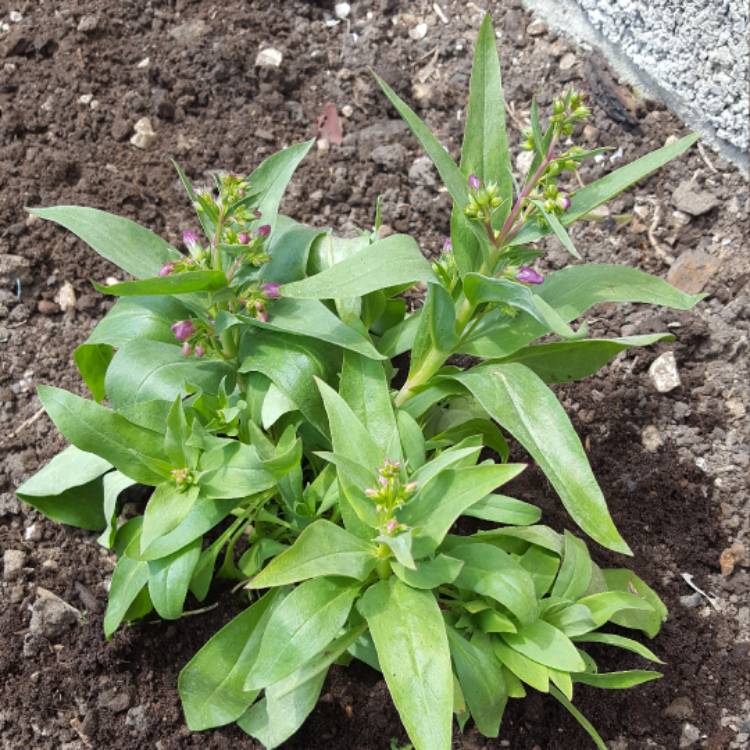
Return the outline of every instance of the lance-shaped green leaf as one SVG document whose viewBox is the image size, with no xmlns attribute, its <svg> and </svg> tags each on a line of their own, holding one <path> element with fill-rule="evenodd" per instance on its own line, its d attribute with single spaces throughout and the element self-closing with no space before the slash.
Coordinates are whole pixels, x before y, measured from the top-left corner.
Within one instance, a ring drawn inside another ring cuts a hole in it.
<svg viewBox="0 0 750 750">
<path fill-rule="evenodd" d="M 617 354 L 631 347 L 649 346 L 661 341 L 674 341 L 674 336 L 667 333 L 659 333 L 607 339 L 588 339 L 540 344 L 523 348 L 510 356 L 498 361 L 505 363 L 517 362 L 528 367 L 547 383 L 565 383 L 586 378 L 595 373 Z"/>
<path fill-rule="evenodd" d="M 385 358 L 374 346 L 365 334 L 353 327 L 344 323 L 320 301 L 313 299 L 282 299 L 274 302 L 270 312 L 269 320 L 265 323 L 254 321 L 254 325 L 271 330 L 283 331 L 303 336 L 316 338 L 376 360 L 380 360 Z"/>
<path fill-rule="evenodd" d="M 480 732 L 487 737 L 497 737 L 502 718 L 508 698 L 501 664 L 492 651 L 489 640 L 486 636 L 468 641 L 453 628 L 448 626 L 447 630 L 452 658 L 463 695 L 476 725 Z"/>
<path fill-rule="evenodd" d="M 120 472 L 115 470 L 104 475 L 102 482 L 103 486 L 103 511 L 106 523 L 105 527 L 97 540 L 99 544 L 109 549 L 113 547 L 117 530 L 117 504 L 120 493 L 136 483 L 131 479 Z"/>
<path fill-rule="evenodd" d="M 516 633 L 503 633 L 499 637 L 503 639 L 507 645 L 529 658 L 545 666 L 562 671 L 584 671 L 585 665 L 574 644 L 560 630 L 543 620 L 538 620 L 521 628 Z"/>
<path fill-rule="evenodd" d="M 499 186 L 499 194 L 504 202 L 498 211 L 496 220 L 501 223 L 509 213 L 512 196 L 512 175 L 505 124 L 505 108 L 502 85 L 500 64 L 496 47 L 496 39 L 490 15 L 486 14 L 477 37 L 472 68 L 464 138 L 461 155 L 461 169 L 464 175 L 475 174 L 483 183 L 494 182 Z"/>
<path fill-rule="evenodd" d="M 530 545 L 526 551 L 519 558 L 520 563 L 530 574 L 534 582 L 537 595 L 540 598 L 548 592 L 558 571 L 560 560 L 558 555 L 536 545 Z"/>
<path fill-rule="evenodd" d="M 203 473 L 200 478 L 201 494 L 206 497 L 225 498 L 241 498 L 259 493 L 275 485 L 278 477 L 267 467 L 267 463 L 261 460 L 255 447 L 236 441 L 227 441 L 224 445 L 218 446 L 204 453 L 200 459 L 199 468 Z"/>
<path fill-rule="evenodd" d="M 579 636 L 595 630 L 597 626 L 588 608 L 581 604 L 573 604 L 564 608 L 555 611 L 545 616 L 545 620 L 571 638 L 575 636 Z"/>
<path fill-rule="evenodd" d="M 269 617 L 282 595 L 281 589 L 268 593 L 218 631 L 195 655 L 181 671 L 178 680 L 178 690 L 188 726 L 193 732 L 227 724 L 238 719 L 255 699 L 258 691 L 245 691 L 243 686 L 246 675 L 256 658 L 260 641 Z"/>
<path fill-rule="evenodd" d="M 141 535 L 141 553 L 145 551 L 154 540 L 168 533 L 178 526 L 189 514 L 199 495 L 200 488 L 195 485 L 184 490 L 178 489 L 173 480 L 167 480 L 156 487 L 147 504 L 143 518 L 143 527 Z"/>
<path fill-rule="evenodd" d="M 555 213 L 546 211 L 542 201 L 534 200 L 532 202 L 542 214 L 544 218 L 551 230 L 566 250 L 575 258 L 581 259 L 581 256 L 577 250 L 571 238 Z"/>
<path fill-rule="evenodd" d="M 308 278 L 283 285 L 280 290 L 283 297 L 307 299 L 335 299 L 357 297 L 385 288 L 419 281 L 432 282 L 437 281 L 430 264 L 422 255 L 416 242 L 406 235 L 394 235 L 373 243 L 354 255 Z"/>
<path fill-rule="evenodd" d="M 305 528 L 291 547 L 277 556 L 248 584 L 248 588 L 264 588 L 284 585 L 315 577 L 328 576 L 344 576 L 364 580 L 375 567 L 377 560 L 374 556 L 373 546 L 329 521 L 322 519 L 314 522 Z"/>
<path fill-rule="evenodd" d="M 316 388 L 311 387 L 311 379 L 317 376 L 325 380 L 332 380 L 338 364 L 335 348 L 321 342 L 276 332 L 255 330 L 250 334 L 245 336 L 242 341 L 239 373 L 259 372 L 266 376 L 302 413 L 309 422 L 323 435 L 328 436 L 327 420 L 320 395 Z"/>
<path fill-rule="evenodd" d="M 271 155 L 262 162 L 249 176 L 252 192 L 262 195 L 257 207 L 261 212 L 263 222 L 268 223 L 275 228 L 278 207 L 289 182 L 297 167 L 312 146 L 314 140 L 309 140 L 298 144 L 295 144 Z"/>
<path fill-rule="evenodd" d="M 323 400 L 328 419 L 334 452 L 369 469 L 374 469 L 382 464 L 384 457 L 384 450 L 375 441 L 373 437 L 357 417 L 352 409 L 342 397 L 323 381 L 316 379 L 317 386 Z"/>
<path fill-rule="evenodd" d="M 667 619 L 667 608 L 653 589 L 631 571 L 625 568 L 601 570 L 604 580 L 608 589 L 628 592 L 635 592 L 637 596 L 650 605 L 650 609 L 634 610 L 627 610 L 616 613 L 610 618 L 612 622 L 620 626 L 643 631 L 648 637 L 653 638 L 659 631 L 663 622 Z"/>
<path fill-rule="evenodd" d="M 114 355 L 114 348 L 107 344 L 83 344 L 74 349 L 74 360 L 79 371 L 90 392 L 97 402 L 103 401 L 106 397 L 105 384 L 106 371 Z"/>
<path fill-rule="evenodd" d="M 146 296 L 173 295 L 207 291 L 217 291 L 227 285 L 226 275 L 220 271 L 210 271 L 205 270 L 178 273 L 109 285 L 94 283 L 96 290 L 103 294 L 115 296 Z"/>
<path fill-rule="evenodd" d="M 456 580 L 455 585 L 494 599 L 504 606 L 523 623 L 532 623 L 538 615 L 537 599 L 533 580 L 527 571 L 512 556 L 495 546 L 488 544 L 474 542 L 449 548 L 447 554 L 465 562 Z"/>
<path fill-rule="evenodd" d="M 588 608 L 597 627 L 602 625 L 613 618 L 617 614 L 629 610 L 638 610 L 653 614 L 653 608 L 649 602 L 635 594 L 625 591 L 608 591 L 581 598 L 578 603 Z"/>
<path fill-rule="evenodd" d="M 443 554 L 439 554 L 432 560 L 420 560 L 416 565 L 416 569 L 412 570 L 396 561 L 391 561 L 391 567 L 393 571 L 405 584 L 418 589 L 434 589 L 441 585 L 453 582 L 458 575 L 463 565 L 462 561 Z"/>
<path fill-rule="evenodd" d="M 257 658 L 245 680 L 245 690 L 264 688 L 290 675 L 319 653 L 336 637 L 346 621 L 359 588 L 359 584 L 340 579 L 316 578 L 301 583 L 281 602 L 270 617 L 261 641 Z"/>
<path fill-rule="evenodd" d="M 400 521 L 415 529 L 416 537 L 414 547 L 415 557 L 421 557 L 430 554 L 437 548 L 455 521 L 469 508 L 494 489 L 514 478 L 526 467 L 522 464 L 489 464 L 457 470 L 448 469 L 433 479 L 412 498 L 398 515 Z"/>
<path fill-rule="evenodd" d="M 41 385 L 38 389 L 38 395 L 49 416 L 64 436 L 80 450 L 100 456 L 124 474 L 141 483 L 155 485 L 162 481 L 163 477 L 151 467 L 161 464 L 163 450 L 163 436 L 131 423 L 123 417 L 95 403 L 58 388 Z"/>
<path fill-rule="evenodd" d="M 598 632 L 592 632 L 579 636 L 573 637 L 572 640 L 577 643 L 596 643 L 615 647 L 635 653 L 650 661 L 660 664 L 665 664 L 662 660 L 657 657 L 655 653 L 639 642 L 629 638 L 615 634 Z"/>
<path fill-rule="evenodd" d="M 278 215 L 270 240 L 268 251 L 272 259 L 260 269 L 260 275 L 263 279 L 280 283 L 295 281 L 304 277 L 311 248 L 316 239 L 326 233 L 318 229 L 301 224 L 283 215 Z"/>
<path fill-rule="evenodd" d="M 463 515 L 469 516 L 502 524 L 524 526 L 537 523 L 541 517 L 541 510 L 536 506 L 530 503 L 506 496 L 492 493 L 488 495 L 464 511 Z"/>
<path fill-rule="evenodd" d="M 119 559 L 113 572 L 109 591 L 107 608 L 105 612 L 103 625 L 105 636 L 108 640 L 126 617 L 137 598 L 147 584 L 149 572 L 147 563 L 136 558 L 140 540 L 138 529 L 134 537 Z M 127 554 L 132 550 L 134 557 Z"/>
<path fill-rule="evenodd" d="M 126 218 L 116 216 L 94 208 L 71 206 L 58 206 L 47 208 L 28 209 L 30 214 L 53 221 L 68 229 L 93 248 L 97 253 L 137 278 L 154 277 L 165 263 L 179 259 L 182 255 L 165 241 L 147 229 Z"/>
<path fill-rule="evenodd" d="M 276 686 L 270 686 L 265 692 L 265 697 L 250 708 L 237 722 L 240 728 L 263 744 L 267 750 L 273 750 L 292 736 L 302 725 L 317 703 L 328 670 L 324 670 L 300 684 L 293 690 L 280 695 L 277 693 Z"/>
<path fill-rule="evenodd" d="M 603 689 L 627 689 L 633 687 L 655 680 L 660 679 L 663 675 L 659 672 L 648 670 L 627 670 L 623 671 L 606 673 L 575 673 L 571 675 L 573 682 L 579 683 Z"/>
<path fill-rule="evenodd" d="M 179 346 L 150 340 L 139 339 L 128 342 L 116 353 L 107 370 L 105 381 L 105 389 L 111 403 L 118 408 L 138 401 L 157 400 L 173 401 L 177 396 L 183 395 L 187 383 L 210 393 L 216 393 L 222 379 L 230 373 L 230 365 L 218 359 L 185 357 Z"/>
<path fill-rule="evenodd" d="M 149 577 L 148 582 L 148 588 L 152 603 L 159 616 L 165 619 L 178 619 L 182 614 L 184 605 L 192 575 L 201 553 L 201 539 L 196 539 L 187 546 L 167 557 L 148 562 Z"/>
<path fill-rule="evenodd" d="M 345 352 L 340 379 L 339 393 L 351 408 L 353 412 L 381 449 L 393 460 L 400 458 L 399 431 L 391 400 L 388 384 L 383 364 L 352 352 Z"/>
<path fill-rule="evenodd" d="M 475 305 L 487 302 L 492 302 L 511 306 L 527 313 L 546 329 L 566 338 L 572 338 L 580 334 L 572 330 L 559 314 L 546 301 L 533 293 L 527 286 L 504 279 L 493 278 L 476 273 L 469 273 L 464 278 L 464 291 L 467 298 Z"/>
<path fill-rule="evenodd" d="M 52 520 L 91 530 L 101 530 L 106 523 L 102 505 L 103 498 L 101 477 L 113 467 L 111 463 L 97 455 L 85 452 L 73 446 L 69 446 L 57 455 L 48 463 L 19 487 L 17 493 L 20 498 Z"/>
<path fill-rule="evenodd" d="M 631 551 L 616 529 L 608 511 L 603 495 L 592 472 L 580 441 L 567 416 L 553 393 L 528 367 L 515 363 L 480 366 L 453 377 L 467 387 L 490 415 L 519 440 L 546 474 L 574 521 L 590 536 L 605 547 L 627 554 Z"/>
<path fill-rule="evenodd" d="M 519 651 L 506 644 L 501 638 L 492 638 L 493 650 L 498 658 L 512 674 L 516 675 L 519 679 L 535 689 L 545 693 L 549 691 L 549 670 L 541 664 L 529 658 Z M 498 631 L 502 632 L 513 632 L 511 631 Z"/>
<path fill-rule="evenodd" d="M 592 575 L 592 562 L 587 548 L 584 542 L 565 530 L 564 535 L 564 546 L 562 564 L 557 578 L 551 592 L 551 596 L 574 601 L 580 598 L 588 589 Z"/>
<path fill-rule="evenodd" d="M 450 294 L 441 284 L 429 284 L 427 295 L 419 320 L 419 326 L 412 347 L 409 376 L 413 377 L 423 364 L 427 356 L 434 351 L 450 353 L 459 341 L 455 329 L 455 304 Z"/>
<path fill-rule="evenodd" d="M 436 600 L 432 592 L 416 590 L 404 584 L 398 578 L 392 577 L 370 587 L 357 605 L 367 621 L 386 683 L 405 728 L 416 750 L 450 750 L 453 697 L 453 685 L 449 646 L 444 621 Z"/>
<path fill-rule="evenodd" d="M 690 134 L 611 172 L 599 179 L 575 192 L 571 197 L 571 205 L 561 218 L 562 224 L 566 226 L 585 216 L 598 206 L 608 201 L 684 152 L 700 138 L 699 134 Z M 535 241 L 548 232 L 529 222 L 513 239 L 512 244 L 518 245 L 527 244 Z"/>
</svg>

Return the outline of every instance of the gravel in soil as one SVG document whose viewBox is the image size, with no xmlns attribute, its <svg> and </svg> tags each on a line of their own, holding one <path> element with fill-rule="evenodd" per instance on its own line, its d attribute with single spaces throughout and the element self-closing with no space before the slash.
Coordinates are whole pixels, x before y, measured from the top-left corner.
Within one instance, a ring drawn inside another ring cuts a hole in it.
<svg viewBox="0 0 750 750">
<path fill-rule="evenodd" d="M 175 158 L 200 182 L 216 167 L 247 171 L 277 148 L 316 135 L 318 119 L 333 102 L 343 123 L 343 141 L 315 148 L 293 181 L 283 209 L 298 219 L 345 232 L 371 223 L 376 196 L 381 195 L 388 228 L 416 235 L 428 255 L 438 250 L 448 229 L 448 196 L 437 188 L 436 175 L 374 85 L 367 68 L 372 66 L 416 107 L 454 154 L 458 152 L 470 67 L 470 50 L 482 14 L 474 3 L 399 1 L 352 2 L 349 17 L 337 19 L 331 3 L 227 1 L 219 6 L 188 0 L 159 3 L 55 1 L 0 8 L 0 511 L 0 544 L 4 559 L 0 621 L 0 738 L 4 748 L 253 748 L 257 745 L 234 727 L 192 736 L 185 728 L 176 691 L 177 672 L 203 642 L 243 605 L 227 592 L 217 594 L 218 609 L 173 623 L 145 623 L 103 640 L 101 621 L 113 560 L 88 533 L 51 524 L 17 503 L 11 490 L 64 445 L 33 395 L 37 383 L 50 383 L 83 393 L 70 354 L 110 305 L 92 290 L 88 280 L 123 276 L 66 232 L 25 215 L 22 207 L 76 202 L 131 217 L 174 242 L 194 222 L 168 159 Z M 748 310 L 750 270 L 747 215 L 748 185 L 735 170 L 708 150 L 695 150 L 614 202 L 600 222 L 579 226 L 572 236 L 588 260 L 634 265 L 711 296 L 688 314 L 631 306 L 599 306 L 589 322 L 594 332 L 610 336 L 670 329 L 677 344 L 621 354 L 594 379 L 560 388 L 620 528 L 634 549 L 633 568 L 665 597 L 671 617 L 652 646 L 668 662 L 663 680 L 632 691 L 600 693 L 581 687 L 576 702 L 616 750 L 746 747 L 750 733 L 748 515 Z M 551 33 L 514 2 L 491 2 L 504 66 L 511 142 L 516 145 L 534 93 L 544 107 L 566 85 L 595 93 L 593 122 L 579 135 L 585 144 L 612 146 L 614 150 L 582 173 L 585 181 L 661 145 L 684 128 L 669 112 L 621 87 L 599 61 Z M 319 705 L 288 748 L 373 749 L 406 739 L 382 681 L 364 665 L 332 670 Z M 589 746 L 584 733 L 555 703 L 541 696 L 509 705 L 500 740 L 486 740 L 471 729 L 455 738 L 455 747 L 572 750 Z M 561 529 L 567 522 L 540 472 L 529 470 L 508 491 L 545 506 L 547 521 Z M 659 393 L 648 372 L 652 360 L 672 346 L 680 385 Z M 551 243 L 542 266 L 549 270 L 566 264 L 565 252 Z M 682 572 L 718 599 L 716 610 L 687 586 Z M 602 653 L 599 663 L 615 670 L 634 663 Z M 602 553 L 600 563 L 629 564 Z"/>
</svg>

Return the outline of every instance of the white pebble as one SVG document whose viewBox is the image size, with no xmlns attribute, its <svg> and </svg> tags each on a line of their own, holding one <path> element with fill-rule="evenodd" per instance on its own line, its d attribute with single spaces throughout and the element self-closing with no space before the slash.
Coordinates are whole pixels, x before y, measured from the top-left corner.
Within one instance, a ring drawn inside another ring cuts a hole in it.
<svg viewBox="0 0 750 750">
<path fill-rule="evenodd" d="M 648 372 L 654 386 L 659 393 L 666 393 L 680 386 L 681 382 L 674 353 L 670 351 L 659 356 L 651 365 Z"/>
<path fill-rule="evenodd" d="M 19 23 L 23 20 L 23 16 L 20 12 L 16 11 L 10 11 L 9 16 L 9 20 L 13 23 Z"/>
<path fill-rule="evenodd" d="M 409 35 L 412 40 L 418 41 L 426 37 L 428 29 L 427 24 L 423 22 L 421 22 L 409 30 Z"/>
<path fill-rule="evenodd" d="M 268 68 L 280 66 L 283 58 L 282 52 L 274 48 L 270 47 L 259 51 L 255 61 L 255 67 L 264 67 Z"/>
<path fill-rule="evenodd" d="M 140 69 L 144 69 L 149 67 L 150 63 L 150 59 L 149 57 L 145 57 L 137 63 L 136 67 Z"/>
<path fill-rule="evenodd" d="M 347 104 L 342 107 L 342 115 L 347 118 L 350 118 L 353 114 L 354 111 L 352 106 L 348 104 Z"/>
<path fill-rule="evenodd" d="M 87 93 L 88 94 L 84 94 L 79 97 L 79 102 L 82 104 L 87 105 L 91 103 L 93 99 L 93 94 Z"/>
</svg>

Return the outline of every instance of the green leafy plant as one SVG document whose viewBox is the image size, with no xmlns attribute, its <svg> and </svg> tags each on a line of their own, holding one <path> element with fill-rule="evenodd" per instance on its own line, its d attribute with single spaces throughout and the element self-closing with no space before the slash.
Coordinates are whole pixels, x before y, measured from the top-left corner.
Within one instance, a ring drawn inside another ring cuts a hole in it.
<svg viewBox="0 0 750 750">
<path fill-rule="evenodd" d="M 580 94 L 568 91 L 553 101 L 550 120 L 543 128 L 535 102 L 523 146 L 534 153 L 528 174 L 516 185 L 507 144 L 500 67 L 489 17 L 479 30 L 460 165 L 384 81 L 379 84 L 431 158 L 453 199 L 450 236 L 439 259 L 430 264 L 410 236 L 379 236 L 379 209 L 373 230 L 345 239 L 277 214 L 284 189 L 311 142 L 293 146 L 267 159 L 248 177 L 226 174 L 198 188 L 177 168 L 203 233 L 185 232 L 182 253 L 143 227 L 94 209 L 66 206 L 31 211 L 64 226 L 135 278 L 100 290 L 119 299 L 74 355 L 92 401 L 48 385 L 38 388 L 42 404 L 71 445 L 17 490 L 20 497 L 56 521 L 100 532 L 99 542 L 118 553 L 103 624 L 106 636 L 154 611 L 165 620 L 182 617 L 188 601 L 206 602 L 216 578 L 228 581 L 253 602 L 206 643 L 181 672 L 179 689 L 188 725 L 198 731 L 234 722 L 271 749 L 293 735 L 313 709 L 330 666 L 358 659 L 381 671 L 416 750 L 449 749 L 454 715 L 460 728 L 471 718 L 483 735 L 498 736 L 506 703 L 532 689 L 551 694 L 571 712 L 601 749 L 606 746 L 572 703 L 575 684 L 625 689 L 659 677 L 655 670 L 601 671 L 586 650 L 587 643 L 612 646 L 659 664 L 651 649 L 608 628 L 612 624 L 655 637 L 667 612 L 655 592 L 626 568 L 601 569 L 578 536 L 543 525 L 536 505 L 495 492 L 525 468 L 509 461 L 508 437 L 518 442 L 545 473 L 573 522 L 595 542 L 618 553 L 631 553 L 612 520 L 582 445 L 550 386 L 590 376 L 621 350 L 673 339 L 667 334 L 591 339 L 585 321 L 571 325 L 598 302 L 640 302 L 688 310 L 699 300 L 644 272 L 617 265 L 577 263 L 543 277 L 533 266 L 540 239 L 552 234 L 577 261 L 581 257 L 565 228 L 681 153 L 696 140 L 689 135 L 569 194 L 567 177 L 592 154 L 573 145 L 576 128 L 590 114 Z M 122 523 L 117 513 L 120 497 L 135 484 L 152 488 L 142 514 Z M 427 287 L 423 306 L 410 312 L 401 293 L 419 283 Z M 476 363 L 462 369 L 449 361 L 454 354 L 471 355 Z"/>
</svg>

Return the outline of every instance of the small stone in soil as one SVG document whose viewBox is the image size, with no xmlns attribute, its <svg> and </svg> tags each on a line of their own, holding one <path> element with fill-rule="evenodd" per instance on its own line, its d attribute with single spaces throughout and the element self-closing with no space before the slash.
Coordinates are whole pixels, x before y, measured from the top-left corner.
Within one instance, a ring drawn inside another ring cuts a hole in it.
<svg viewBox="0 0 750 750">
<path fill-rule="evenodd" d="M 17 499 L 10 493 L 0 493 L 0 516 L 18 515 L 21 511 L 21 507 Z"/>
<path fill-rule="evenodd" d="M 650 452 L 656 452 L 664 443 L 661 433 L 655 425 L 647 425 L 643 430 L 641 434 L 641 442 L 645 449 Z"/>
<path fill-rule="evenodd" d="M 76 303 L 76 296 L 74 288 L 67 280 L 61 287 L 56 296 L 56 300 L 61 310 L 65 312 L 71 309 L 75 309 Z"/>
<path fill-rule="evenodd" d="M 6 582 L 14 580 L 22 575 L 24 566 L 26 559 L 26 555 L 22 550 L 6 549 L 3 554 L 3 578 Z"/>
<path fill-rule="evenodd" d="M 46 300 L 42 299 L 37 304 L 37 309 L 39 313 L 49 316 L 54 315 L 60 312 L 59 306 L 54 302 L 50 300 Z"/>
<path fill-rule="evenodd" d="M 370 157 L 375 163 L 384 167 L 389 171 L 395 171 L 404 165 L 406 158 L 406 151 L 402 144 L 386 144 L 378 146 L 371 151 Z"/>
<path fill-rule="evenodd" d="M 144 734 L 148 729 L 148 722 L 146 714 L 147 708 L 145 705 L 140 704 L 129 709 L 126 715 L 125 722 L 126 726 L 130 727 L 133 731 L 139 734 Z"/>
<path fill-rule="evenodd" d="M 80 612 L 55 594 L 41 587 L 37 587 L 37 597 L 31 608 L 32 613 L 28 631 L 35 636 L 43 636 L 51 640 L 58 638 L 68 629 L 79 622 Z"/>
<path fill-rule="evenodd" d="M 0 286 L 4 288 L 14 286 L 17 279 L 24 283 L 30 281 L 32 277 L 30 264 L 28 260 L 22 256 L 11 254 L 0 254 Z"/>
<path fill-rule="evenodd" d="M 547 32 L 547 27 L 541 19 L 535 19 L 527 27 L 526 31 L 529 36 L 538 36 L 542 35 Z"/>
<path fill-rule="evenodd" d="M 283 53 L 274 48 L 270 47 L 260 51 L 256 57 L 255 62 L 255 67 L 268 68 L 276 68 L 281 65 L 283 58 Z"/>
<path fill-rule="evenodd" d="M 413 163 L 409 170 L 408 175 L 412 181 L 420 185 L 431 187 L 436 184 L 436 177 L 434 168 L 431 159 L 426 156 L 419 156 Z"/>
<path fill-rule="evenodd" d="M 121 713 L 129 708 L 131 701 L 129 693 L 125 690 L 119 691 L 115 688 L 111 688 L 101 692 L 97 700 L 97 704 L 99 708 L 103 708 L 111 711 L 114 713 Z"/>
<path fill-rule="evenodd" d="M 699 249 L 692 249 L 680 254 L 672 265 L 667 275 L 667 281 L 687 293 L 695 294 L 701 291 L 707 282 L 719 269 L 719 260 Z"/>
<path fill-rule="evenodd" d="M 686 608 L 691 609 L 695 609 L 701 602 L 702 598 L 699 593 L 696 592 L 691 594 L 681 596 L 679 600 L 681 605 Z"/>
<path fill-rule="evenodd" d="M 84 33 L 91 33 L 97 29 L 99 25 L 99 20 L 98 16 L 89 14 L 82 17 L 78 23 L 77 30 Z"/>
<path fill-rule="evenodd" d="M 700 730 L 696 727 L 688 722 L 683 725 L 681 736 L 679 742 L 679 748 L 683 749 L 691 747 L 700 740 L 701 734 Z"/>
<path fill-rule="evenodd" d="M 152 127 L 149 117 L 142 117 L 135 123 L 134 128 L 135 132 L 129 142 L 134 146 L 143 150 L 149 149 L 153 145 L 156 140 L 157 136 Z"/>
<path fill-rule="evenodd" d="M 43 530 L 40 524 L 35 522 L 26 528 L 24 535 L 24 540 L 37 542 L 42 540 L 43 536 Z"/>
<path fill-rule="evenodd" d="M 572 53 L 566 53 L 560 61 L 559 66 L 560 70 L 565 71 L 572 69 L 576 63 L 576 56 Z"/>
<path fill-rule="evenodd" d="M 712 192 L 698 188 L 691 180 L 685 180 L 677 187 L 672 196 L 672 201 L 676 208 L 686 213 L 696 217 L 706 213 L 719 205 L 719 200 Z"/>
<path fill-rule="evenodd" d="M 693 712 L 693 708 L 691 700 L 685 696 L 679 696 L 672 703 L 663 710 L 662 715 L 667 718 L 682 720 L 689 719 Z"/>
<path fill-rule="evenodd" d="M 674 353 L 670 351 L 662 354 L 655 360 L 649 368 L 649 375 L 654 386 L 658 392 L 663 393 L 669 392 L 680 386 L 681 382 Z"/>
</svg>

